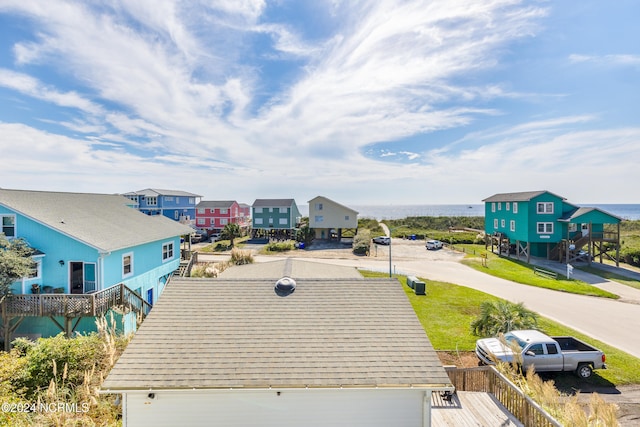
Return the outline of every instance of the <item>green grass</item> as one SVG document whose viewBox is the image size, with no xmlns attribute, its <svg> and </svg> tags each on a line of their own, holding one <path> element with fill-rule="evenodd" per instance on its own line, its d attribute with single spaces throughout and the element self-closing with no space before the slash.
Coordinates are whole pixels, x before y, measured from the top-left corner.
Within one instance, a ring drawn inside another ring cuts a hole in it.
<svg viewBox="0 0 640 427">
<path fill-rule="evenodd" d="M 522 261 L 500 257 L 490 252 L 485 250 L 483 245 L 456 245 L 455 249 L 460 250 L 467 253 L 467 257 L 461 261 L 462 263 L 481 272 L 504 279 L 527 285 L 576 294 L 601 297 L 615 299 L 619 298 L 619 296 L 579 280 L 569 279 L 562 275 L 558 275 L 558 279 L 552 279 L 536 275 L 533 271 L 532 266 Z M 481 254 L 487 254 L 486 266 L 482 266 L 482 259 Z"/>
<path fill-rule="evenodd" d="M 594 267 L 585 266 L 583 267 L 578 267 L 579 270 L 589 273 L 611 280 L 615 281 L 619 283 L 624 284 L 637 289 L 640 289 L 640 281 L 635 280 L 613 273 Z"/>
<path fill-rule="evenodd" d="M 478 338 L 471 333 L 470 324 L 480 312 L 481 302 L 498 300 L 497 297 L 469 288 L 448 283 L 422 279 L 426 285 L 426 296 L 417 296 L 406 284 L 406 276 L 396 276 L 403 288 L 435 350 L 446 351 L 473 351 Z M 604 351 L 607 357 L 608 370 L 597 370 L 588 383 L 595 386 L 634 384 L 640 384 L 640 360 L 620 350 L 545 318 L 541 317 L 539 321 L 539 328 L 550 335 L 559 336 L 567 335 L 576 337 Z M 556 382 L 562 381 L 564 387 L 571 387 L 574 381 L 580 381 L 571 374 L 556 378 Z M 385 273 L 365 271 L 360 271 L 364 277 L 389 277 Z"/>
</svg>

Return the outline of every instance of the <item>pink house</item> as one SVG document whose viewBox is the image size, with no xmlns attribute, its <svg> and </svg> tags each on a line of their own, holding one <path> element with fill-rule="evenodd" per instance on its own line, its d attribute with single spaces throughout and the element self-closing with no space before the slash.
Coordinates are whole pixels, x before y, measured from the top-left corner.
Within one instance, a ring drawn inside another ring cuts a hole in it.
<svg viewBox="0 0 640 427">
<path fill-rule="evenodd" d="M 239 204 L 235 201 L 202 201 L 196 205 L 196 226 L 199 228 L 216 231 L 220 231 L 226 225 L 232 223 L 237 223 L 241 226 L 241 210 Z"/>
</svg>

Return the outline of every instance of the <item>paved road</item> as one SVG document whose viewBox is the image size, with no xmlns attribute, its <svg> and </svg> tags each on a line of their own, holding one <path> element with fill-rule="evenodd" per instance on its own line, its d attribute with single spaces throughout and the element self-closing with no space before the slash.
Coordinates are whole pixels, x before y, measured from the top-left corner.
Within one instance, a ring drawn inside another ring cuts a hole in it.
<svg viewBox="0 0 640 427">
<path fill-rule="evenodd" d="M 523 302 L 526 307 L 558 322 L 640 358 L 640 342 L 638 335 L 640 328 L 640 291 L 621 284 L 604 280 L 592 275 L 582 276 L 595 285 L 606 288 L 612 292 L 624 293 L 624 301 L 611 300 L 565 293 L 519 284 L 484 274 L 459 263 L 460 255 L 446 249 L 439 251 L 425 251 L 423 243 L 394 239 L 392 252 L 394 271 L 403 274 L 412 274 L 432 280 L 448 282 L 472 288 L 515 302 Z M 346 265 L 378 271 L 389 271 L 388 248 L 381 246 L 372 251 L 372 257 L 352 257 L 345 254 L 344 258 L 323 258 L 322 250 L 314 253 L 314 261 L 342 265 Z M 274 260 L 274 257 L 258 257 L 256 261 Z"/>
</svg>

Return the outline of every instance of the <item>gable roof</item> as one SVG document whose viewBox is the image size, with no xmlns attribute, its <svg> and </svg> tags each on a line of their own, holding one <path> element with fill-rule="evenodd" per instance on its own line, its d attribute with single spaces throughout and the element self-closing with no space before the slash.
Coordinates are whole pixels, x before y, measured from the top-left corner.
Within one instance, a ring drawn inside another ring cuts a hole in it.
<svg viewBox="0 0 640 427">
<path fill-rule="evenodd" d="M 196 208 L 230 208 L 233 204 L 238 202 L 231 200 L 233 201 L 203 201 L 199 202 L 196 206 Z"/>
<path fill-rule="evenodd" d="M 354 213 L 357 215 L 359 212 L 353 209 L 334 201 L 326 197 L 322 196 L 316 196 L 316 197 L 312 199 L 307 202 L 309 205 L 311 210 L 311 204 L 315 202 L 316 200 L 320 199 L 340 207 L 344 209 Z"/>
<path fill-rule="evenodd" d="M 102 390 L 120 392 L 128 390 L 262 388 L 276 387 L 299 388 L 353 387 L 438 388 L 450 387 L 451 383 L 405 294 L 400 282 L 390 279 L 304 279 L 297 279 L 296 291 L 282 298 L 274 292 L 275 281 L 262 279 L 173 279 L 103 384 Z"/>
<path fill-rule="evenodd" d="M 295 199 L 256 199 L 252 206 L 255 207 L 289 207 L 295 204 Z"/>
<path fill-rule="evenodd" d="M 61 233 L 69 236 L 101 251 L 107 252 L 182 235 L 190 234 L 193 230 L 189 227 L 160 215 L 148 216 L 128 206 L 131 200 L 119 195 L 33 191 L 0 189 L 0 203 L 10 209 Z"/>
<path fill-rule="evenodd" d="M 157 196 L 167 196 L 190 197 L 203 197 L 200 195 L 194 194 L 189 192 L 177 190 L 157 189 L 147 188 L 149 189 L 145 189 L 126 193 L 122 194 L 126 196 L 133 195 L 142 195 L 146 197 L 148 196 L 152 197 Z"/>
<path fill-rule="evenodd" d="M 501 202 L 524 201 L 529 201 L 545 193 L 550 194 L 563 200 L 567 200 L 562 197 L 548 191 L 544 190 L 541 191 L 529 191 L 525 192 L 503 193 L 496 194 L 488 198 L 481 200 L 484 202 Z"/>
<path fill-rule="evenodd" d="M 596 214 L 600 216 L 604 216 L 610 218 L 612 223 L 617 223 L 623 220 L 622 218 L 594 207 L 578 207 L 576 209 L 566 213 L 563 217 L 558 219 L 558 221 L 563 222 L 578 222 L 581 218 L 586 216 L 590 214 Z"/>
</svg>

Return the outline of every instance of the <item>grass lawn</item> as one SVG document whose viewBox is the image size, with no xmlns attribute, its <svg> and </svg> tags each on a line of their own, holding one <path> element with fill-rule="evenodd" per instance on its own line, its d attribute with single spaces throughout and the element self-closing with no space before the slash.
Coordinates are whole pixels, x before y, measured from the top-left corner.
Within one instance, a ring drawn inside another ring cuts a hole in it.
<svg viewBox="0 0 640 427">
<path fill-rule="evenodd" d="M 462 263 L 484 273 L 519 283 L 570 293 L 616 299 L 620 297 L 619 296 L 586 283 L 579 280 L 569 279 L 562 275 L 558 275 L 558 279 L 552 279 L 543 277 L 535 274 L 531 266 L 522 261 L 497 256 L 497 255 L 485 250 L 484 245 L 456 245 L 455 249 L 467 253 L 467 257 L 461 261 Z M 486 254 L 486 266 L 482 266 L 482 254 Z"/>
<path fill-rule="evenodd" d="M 640 281 L 629 279 L 629 278 L 594 267 L 585 266 L 583 267 L 577 267 L 582 271 L 584 271 L 619 283 L 624 284 L 637 289 L 640 289 Z"/>
<path fill-rule="evenodd" d="M 417 296 L 406 284 L 406 276 L 395 276 L 399 280 L 432 344 L 436 350 L 449 351 L 473 351 L 478 338 L 471 333 L 470 324 L 480 312 L 481 302 L 498 300 L 498 298 L 473 289 L 447 283 L 422 279 L 426 285 L 426 296 Z M 539 318 L 539 328 L 548 334 L 558 336 L 567 335 L 576 337 L 604 351 L 607 357 L 608 370 L 596 370 L 588 383 L 595 386 L 602 386 L 630 384 L 640 384 L 640 360 L 630 355 L 564 326 L 545 318 Z M 386 273 L 361 271 L 364 277 L 388 277 Z M 556 379 L 569 383 L 580 380 L 572 375 L 565 375 Z"/>
</svg>

